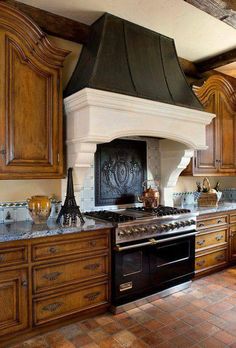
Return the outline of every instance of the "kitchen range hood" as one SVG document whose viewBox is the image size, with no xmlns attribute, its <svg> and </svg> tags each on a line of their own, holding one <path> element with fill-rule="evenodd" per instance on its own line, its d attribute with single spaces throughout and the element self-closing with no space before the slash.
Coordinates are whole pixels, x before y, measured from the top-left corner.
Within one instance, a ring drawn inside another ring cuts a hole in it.
<svg viewBox="0 0 236 348">
<path fill-rule="evenodd" d="M 153 31 L 107 13 L 106 13 L 91 26 L 91 34 L 87 45 L 83 47 L 78 63 L 65 91 L 65 109 L 67 117 L 67 151 L 68 165 L 78 169 L 75 173 L 75 182 L 79 191 L 82 186 L 86 170 L 93 162 L 97 144 L 109 142 L 116 138 L 131 136 L 148 136 L 165 138 L 160 143 L 162 194 L 162 203 L 172 205 L 171 192 L 177 181 L 179 175 L 189 162 L 195 149 L 205 149 L 205 126 L 210 123 L 214 115 L 204 112 L 201 104 L 189 86 L 179 63 L 175 48 L 174 40 Z"/>
</svg>

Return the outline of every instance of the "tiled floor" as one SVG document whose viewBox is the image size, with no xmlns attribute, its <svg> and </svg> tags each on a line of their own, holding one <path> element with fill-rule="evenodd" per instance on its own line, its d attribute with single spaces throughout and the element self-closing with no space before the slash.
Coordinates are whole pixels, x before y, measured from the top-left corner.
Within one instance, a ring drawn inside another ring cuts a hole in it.
<svg viewBox="0 0 236 348">
<path fill-rule="evenodd" d="M 118 315 L 107 314 L 73 324 L 41 336 L 36 337 L 13 347 L 20 348 L 114 348 L 126 347 L 139 348 L 151 347 L 166 348 L 179 347 L 183 348 L 193 347 L 197 348 L 201 347 L 208 348 L 229 347 L 236 348 L 236 267 L 235 267 L 195 281 L 190 288 L 167 297 L 149 303 L 145 303 L 139 307 Z"/>
</svg>

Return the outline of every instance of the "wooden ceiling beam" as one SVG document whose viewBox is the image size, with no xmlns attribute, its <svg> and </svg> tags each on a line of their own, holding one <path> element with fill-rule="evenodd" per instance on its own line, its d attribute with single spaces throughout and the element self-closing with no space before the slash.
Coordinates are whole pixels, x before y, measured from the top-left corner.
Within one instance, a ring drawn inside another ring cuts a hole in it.
<svg viewBox="0 0 236 348">
<path fill-rule="evenodd" d="M 230 50 L 221 54 L 214 56 L 208 59 L 206 59 L 195 64 L 196 67 L 199 72 L 204 72 L 209 71 L 216 68 L 229 64 L 236 61 L 236 48 L 231 50 Z"/>
<path fill-rule="evenodd" d="M 31 6 L 22 3 L 14 0 L 0 0 L 3 2 L 21 11 L 28 16 L 45 32 L 50 35 L 56 36 L 61 38 L 67 40 L 82 44 L 86 44 L 87 43 L 90 31 L 90 26 L 62 16 L 54 14 L 44 10 Z"/>
</svg>

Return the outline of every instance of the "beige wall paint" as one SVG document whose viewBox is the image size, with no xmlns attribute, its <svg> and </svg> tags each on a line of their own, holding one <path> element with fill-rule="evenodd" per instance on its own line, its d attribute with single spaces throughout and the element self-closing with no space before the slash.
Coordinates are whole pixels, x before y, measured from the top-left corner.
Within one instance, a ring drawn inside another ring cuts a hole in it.
<svg viewBox="0 0 236 348">
<path fill-rule="evenodd" d="M 56 198 L 61 199 L 61 180 L 57 179 L 53 180 L 47 180 L 44 179 L 40 180 L 0 180 L 0 202 L 9 201 L 9 202 L 16 201 L 20 201 L 24 200 L 33 195 L 39 194 L 40 195 L 46 195 L 50 196 L 54 194 Z M 74 69 L 78 59 L 82 46 L 78 44 L 50 36 L 50 40 L 58 47 L 66 49 L 72 52 L 66 59 L 64 64 L 63 73 L 63 87 L 64 89 Z"/>
</svg>

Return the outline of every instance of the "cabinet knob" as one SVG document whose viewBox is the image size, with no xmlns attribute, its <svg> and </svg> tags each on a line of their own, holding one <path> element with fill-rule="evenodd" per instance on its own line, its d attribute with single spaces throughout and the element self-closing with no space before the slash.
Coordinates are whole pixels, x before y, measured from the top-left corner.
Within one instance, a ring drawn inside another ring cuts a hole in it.
<svg viewBox="0 0 236 348">
<path fill-rule="evenodd" d="M 204 265 L 205 264 L 205 260 L 203 260 L 196 262 L 196 265 L 199 266 L 199 267 Z"/>
<path fill-rule="evenodd" d="M 220 219 L 218 220 L 217 221 L 218 225 L 219 223 L 223 223 L 224 222 Z"/>
<path fill-rule="evenodd" d="M 199 222 L 198 227 L 204 227 L 206 225 L 204 223 L 200 223 Z"/>
<path fill-rule="evenodd" d="M 94 301 L 100 294 L 100 292 L 94 292 L 87 294 L 83 297 L 90 301 Z"/>
<path fill-rule="evenodd" d="M 23 280 L 21 283 L 22 288 L 23 287 L 27 287 L 28 285 L 28 284 L 27 280 Z"/>
<path fill-rule="evenodd" d="M 95 242 L 97 241 L 89 241 L 89 246 L 94 247 L 95 247 L 97 243 Z"/>
<path fill-rule="evenodd" d="M 223 239 L 223 235 L 218 235 L 214 238 L 218 241 L 221 241 L 219 240 Z"/>
<path fill-rule="evenodd" d="M 204 238 L 203 240 L 201 240 L 197 241 L 198 246 L 199 245 L 203 245 L 205 242 Z"/>
<path fill-rule="evenodd" d="M 55 312 L 58 309 L 63 305 L 65 304 L 62 302 L 54 302 L 56 303 L 51 303 L 47 305 L 42 308 L 43 311 Z"/>
<path fill-rule="evenodd" d="M 45 274 L 41 277 L 47 279 L 45 280 L 53 281 L 57 279 L 61 274 L 62 276 L 62 272 L 51 272 L 53 273 Z"/>
<path fill-rule="evenodd" d="M 58 249 L 55 247 L 51 247 L 50 246 L 49 251 L 51 254 L 56 254 L 54 253 L 58 252 Z"/>
<path fill-rule="evenodd" d="M 95 263 L 93 264 L 88 264 L 84 266 L 84 269 L 87 270 L 92 270 L 93 271 L 99 268 L 100 266 L 100 264 L 99 263 Z"/>
</svg>

